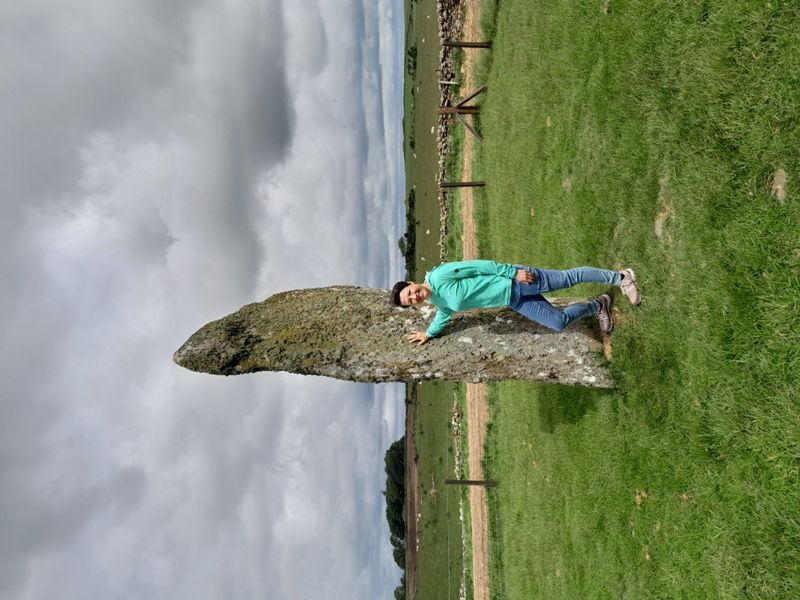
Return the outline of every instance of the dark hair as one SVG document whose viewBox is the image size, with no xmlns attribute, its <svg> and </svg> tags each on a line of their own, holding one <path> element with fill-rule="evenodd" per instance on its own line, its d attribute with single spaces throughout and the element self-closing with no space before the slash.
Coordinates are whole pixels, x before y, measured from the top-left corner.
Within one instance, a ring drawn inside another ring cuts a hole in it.
<svg viewBox="0 0 800 600">
<path fill-rule="evenodd" d="M 408 286 L 411 285 L 406 281 L 400 281 L 395 284 L 390 293 L 389 299 L 391 304 L 398 307 L 406 307 L 402 303 L 400 299 L 400 292 Z"/>
</svg>

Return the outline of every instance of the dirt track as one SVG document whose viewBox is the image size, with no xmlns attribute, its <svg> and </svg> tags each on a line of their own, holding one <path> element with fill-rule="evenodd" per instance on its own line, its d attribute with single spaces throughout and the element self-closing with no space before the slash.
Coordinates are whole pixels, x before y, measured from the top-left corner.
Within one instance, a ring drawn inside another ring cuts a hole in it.
<svg viewBox="0 0 800 600">
<path fill-rule="evenodd" d="M 463 255 L 463 260 L 469 260 L 477 258 L 477 248 L 476 231 L 473 213 L 473 193 L 472 188 L 461 188 L 463 233 L 462 237 Z M 463 26 L 463 41 L 476 41 L 480 39 L 478 20 L 479 7 L 477 2 L 467 2 L 465 8 Z M 465 50 L 465 58 L 462 68 L 464 76 L 463 97 L 467 96 L 473 89 L 473 79 L 474 67 L 480 50 Z M 462 181 L 471 181 L 472 148 L 475 138 L 467 132 L 465 136 L 462 171 Z M 466 119 L 472 119 L 468 115 Z"/>
<path fill-rule="evenodd" d="M 488 527 L 488 508 L 486 488 L 472 486 L 469 491 L 471 515 L 474 594 L 475 600 L 489 600 Z M 488 412 L 485 384 L 467 384 L 468 451 L 470 479 L 483 480 L 482 462 Z"/>
</svg>

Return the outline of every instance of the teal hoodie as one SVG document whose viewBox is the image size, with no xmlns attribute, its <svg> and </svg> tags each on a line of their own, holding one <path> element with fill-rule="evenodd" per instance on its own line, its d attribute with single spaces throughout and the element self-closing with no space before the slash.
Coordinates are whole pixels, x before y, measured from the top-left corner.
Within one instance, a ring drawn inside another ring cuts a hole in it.
<svg viewBox="0 0 800 600">
<path fill-rule="evenodd" d="M 433 269 L 427 274 L 425 279 L 432 291 L 431 301 L 438 309 L 433 321 L 425 332 L 428 337 L 434 337 L 439 334 L 449 321 L 453 312 L 470 309 L 508 306 L 511 298 L 511 282 L 515 277 L 517 270 L 512 264 L 503 264 L 487 260 L 472 260 L 459 262 L 445 263 Z"/>
</svg>

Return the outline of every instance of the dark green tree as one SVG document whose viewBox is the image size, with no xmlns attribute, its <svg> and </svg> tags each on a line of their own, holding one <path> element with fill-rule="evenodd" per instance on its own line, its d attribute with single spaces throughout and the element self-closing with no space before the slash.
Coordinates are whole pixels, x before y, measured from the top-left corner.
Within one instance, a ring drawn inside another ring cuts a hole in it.
<svg viewBox="0 0 800 600">
<path fill-rule="evenodd" d="M 406 537 L 406 524 L 404 514 L 406 491 L 406 445 L 405 435 L 392 444 L 385 454 L 385 470 L 387 477 L 385 494 L 386 502 L 386 514 L 391 536 L 390 540 L 394 549 L 393 554 L 396 562 L 401 569 L 405 569 Z"/>
<path fill-rule="evenodd" d="M 394 548 L 393 553 L 394 560 L 401 569 L 405 569 L 406 561 L 406 549 L 404 544 L 403 547 Z"/>
<path fill-rule="evenodd" d="M 404 585 L 401 585 L 396 588 L 394 592 L 394 596 L 395 600 L 405 600 L 406 598 L 406 590 Z"/>
</svg>

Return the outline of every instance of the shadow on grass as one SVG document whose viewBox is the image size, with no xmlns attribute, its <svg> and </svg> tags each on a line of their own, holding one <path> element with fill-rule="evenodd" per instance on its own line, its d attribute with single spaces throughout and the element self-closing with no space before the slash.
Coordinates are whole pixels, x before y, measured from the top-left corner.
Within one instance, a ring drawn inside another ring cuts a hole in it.
<svg viewBox="0 0 800 600">
<path fill-rule="evenodd" d="M 541 432 L 553 433 L 557 426 L 565 424 L 574 424 L 579 422 L 589 411 L 593 410 L 601 399 L 611 394 L 610 390 L 586 389 L 554 384 L 542 384 L 537 405 Z"/>
</svg>

